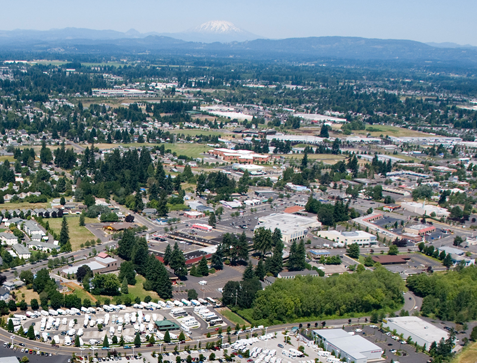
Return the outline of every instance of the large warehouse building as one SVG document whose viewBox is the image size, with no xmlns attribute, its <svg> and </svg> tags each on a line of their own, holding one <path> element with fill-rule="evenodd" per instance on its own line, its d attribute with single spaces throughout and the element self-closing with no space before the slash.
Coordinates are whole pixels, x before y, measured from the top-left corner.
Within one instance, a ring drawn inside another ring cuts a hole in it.
<svg viewBox="0 0 477 363">
<path fill-rule="evenodd" d="M 433 342 L 439 342 L 442 338 L 447 339 L 449 334 L 444 330 L 437 327 L 420 318 L 412 316 L 404 316 L 402 317 L 388 318 L 383 321 L 383 325 L 392 331 L 396 329 L 397 335 L 403 334 L 405 341 L 409 337 L 420 346 L 426 345 L 428 350 Z"/>
<path fill-rule="evenodd" d="M 266 229 L 270 229 L 272 232 L 277 228 L 281 230 L 283 243 L 291 243 L 305 237 L 309 230 L 316 228 L 320 228 L 322 224 L 317 219 L 284 213 L 274 213 L 267 216 L 261 217 L 258 219 L 258 223 L 255 229 L 262 227 Z"/>
<path fill-rule="evenodd" d="M 383 353 L 383 350 L 378 346 L 359 335 L 351 335 L 343 329 L 323 329 L 319 330 L 313 330 L 312 334 L 315 339 L 316 340 L 323 343 L 326 351 L 335 352 L 335 356 L 345 358 L 346 362 L 365 363 L 369 361 L 380 360 Z"/>
</svg>

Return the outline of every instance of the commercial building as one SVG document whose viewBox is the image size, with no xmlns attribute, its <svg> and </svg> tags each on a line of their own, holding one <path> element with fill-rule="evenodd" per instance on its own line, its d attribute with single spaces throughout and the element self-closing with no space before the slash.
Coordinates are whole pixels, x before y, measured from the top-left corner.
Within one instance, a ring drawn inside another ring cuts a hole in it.
<svg viewBox="0 0 477 363">
<path fill-rule="evenodd" d="M 428 350 L 433 342 L 438 342 L 442 339 L 448 339 L 448 333 L 444 330 L 437 327 L 418 317 L 412 316 L 405 316 L 401 317 L 389 318 L 383 320 L 383 326 L 390 329 L 392 331 L 396 330 L 397 335 L 403 335 L 404 341 L 411 337 L 412 341 L 421 346 L 426 346 Z"/>
<path fill-rule="evenodd" d="M 267 216 L 261 217 L 258 219 L 258 223 L 255 229 L 262 227 L 266 229 L 270 229 L 272 232 L 277 228 L 281 231 L 284 244 L 285 243 L 289 243 L 304 238 L 310 229 L 320 228 L 322 224 L 317 219 L 284 213 L 274 213 Z"/>
<path fill-rule="evenodd" d="M 429 217 L 432 213 L 436 213 L 436 217 L 445 217 L 447 218 L 450 214 L 448 210 L 444 208 L 439 207 L 432 205 L 426 205 L 425 203 L 409 202 L 402 202 L 401 207 L 406 210 L 420 215 L 429 215 Z"/>
<path fill-rule="evenodd" d="M 101 253 L 91 261 L 87 263 L 81 263 L 81 264 L 64 269 L 62 272 L 65 276 L 69 274 L 74 275 L 77 271 L 80 266 L 87 265 L 92 270 L 93 274 L 110 272 L 118 270 L 119 266 L 118 260 L 110 257 L 107 253 Z"/>
<path fill-rule="evenodd" d="M 410 260 L 410 256 L 400 255 L 376 255 L 372 256 L 372 258 L 375 263 L 379 263 L 382 265 L 400 264 L 404 264 L 408 261 Z"/>
<path fill-rule="evenodd" d="M 355 243 L 361 246 L 373 245 L 377 244 L 376 236 L 369 233 L 363 231 L 341 232 L 334 230 L 328 231 L 319 231 L 318 234 L 319 237 L 327 239 L 346 246 Z"/>
<path fill-rule="evenodd" d="M 312 334 L 315 340 L 324 344 L 324 349 L 330 352 L 334 352 L 335 356 L 346 359 L 346 362 L 365 363 L 369 361 L 380 360 L 383 353 L 383 350 L 378 346 L 359 335 L 351 335 L 343 329 L 323 329 L 319 330 L 313 330 Z"/>
<path fill-rule="evenodd" d="M 224 148 L 219 148 L 208 151 L 209 154 L 221 157 L 223 161 L 236 161 L 243 164 L 248 164 L 268 162 L 272 156 L 265 154 L 258 154 L 250 150 L 232 150 Z"/>
<path fill-rule="evenodd" d="M 185 213 L 184 211 L 184 216 L 190 219 L 196 219 L 204 217 L 205 215 L 204 213 L 196 211 L 186 211 Z"/>
<path fill-rule="evenodd" d="M 414 225 L 404 228 L 404 232 L 421 236 L 425 235 L 425 234 L 434 232 L 436 229 L 433 225 L 421 224 L 416 224 L 418 225 Z"/>
</svg>

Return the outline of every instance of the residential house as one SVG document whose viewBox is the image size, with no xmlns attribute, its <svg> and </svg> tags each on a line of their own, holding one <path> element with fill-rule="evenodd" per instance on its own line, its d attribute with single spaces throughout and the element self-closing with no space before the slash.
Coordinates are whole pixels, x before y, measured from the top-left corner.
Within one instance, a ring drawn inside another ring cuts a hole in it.
<svg viewBox="0 0 477 363">
<path fill-rule="evenodd" d="M 23 258 L 26 259 L 30 258 L 31 254 L 28 248 L 24 246 L 21 244 L 16 244 L 12 246 L 12 249 L 19 258 Z"/>
<path fill-rule="evenodd" d="M 18 239 L 13 233 L 9 233 L 1 232 L 0 235 L 0 240 L 2 243 L 3 244 L 10 245 L 10 246 L 18 243 Z"/>
<path fill-rule="evenodd" d="M 5 301 L 9 300 L 10 298 L 10 294 L 9 290 L 4 287 L 0 287 L 0 300 Z"/>
<path fill-rule="evenodd" d="M 30 220 L 26 222 L 25 221 L 23 228 L 24 231 L 30 236 L 33 241 L 41 241 L 44 235 L 46 237 L 46 233 L 39 227 L 37 223 L 31 220 Z"/>
</svg>

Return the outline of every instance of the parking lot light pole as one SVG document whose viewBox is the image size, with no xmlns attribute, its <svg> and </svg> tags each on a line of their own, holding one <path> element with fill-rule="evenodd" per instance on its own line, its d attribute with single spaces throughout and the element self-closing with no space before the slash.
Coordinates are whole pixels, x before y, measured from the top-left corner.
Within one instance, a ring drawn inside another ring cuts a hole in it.
<svg viewBox="0 0 477 363">
<path fill-rule="evenodd" d="M 14 337 L 12 334 L 11 337 L 10 337 L 12 341 L 11 345 L 13 346 Z"/>
</svg>

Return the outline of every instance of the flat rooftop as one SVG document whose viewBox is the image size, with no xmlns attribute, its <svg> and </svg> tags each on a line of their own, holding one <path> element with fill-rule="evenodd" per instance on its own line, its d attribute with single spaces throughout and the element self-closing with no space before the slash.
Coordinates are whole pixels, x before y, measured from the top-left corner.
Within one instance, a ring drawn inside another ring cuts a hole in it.
<svg viewBox="0 0 477 363">
<path fill-rule="evenodd" d="M 395 324 L 400 328 L 406 331 L 410 334 L 416 335 L 425 340 L 430 341 L 434 341 L 439 342 L 442 338 L 447 339 L 449 334 L 444 330 L 437 327 L 418 317 L 410 316 L 404 316 L 402 317 L 388 318 L 387 320 L 391 323 Z"/>
<path fill-rule="evenodd" d="M 347 332 L 342 329 L 322 329 L 320 330 L 314 330 L 315 334 L 320 336 L 330 343 L 335 346 L 340 350 L 352 356 L 357 359 L 365 357 L 362 352 L 377 351 L 383 351 L 380 347 L 359 335 L 351 335 Z"/>
</svg>

